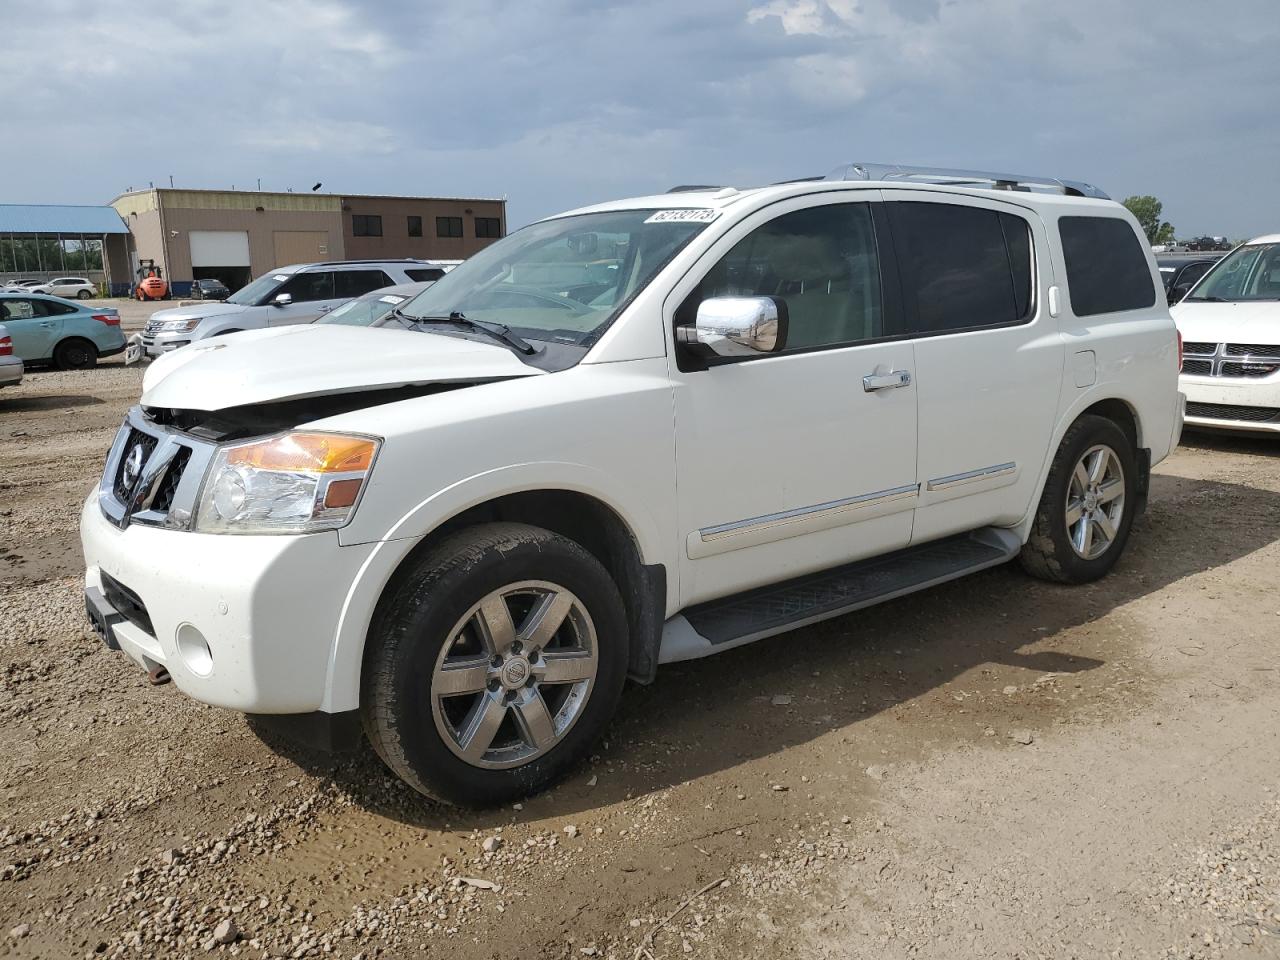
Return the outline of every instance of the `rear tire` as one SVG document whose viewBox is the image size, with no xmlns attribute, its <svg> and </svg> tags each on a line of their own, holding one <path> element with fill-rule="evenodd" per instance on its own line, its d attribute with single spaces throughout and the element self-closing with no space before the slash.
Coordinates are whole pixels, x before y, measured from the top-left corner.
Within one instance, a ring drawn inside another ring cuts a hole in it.
<svg viewBox="0 0 1280 960">
<path fill-rule="evenodd" d="M 90 369 L 96 365 L 98 357 L 98 350 L 91 342 L 78 338 L 74 338 L 61 341 L 54 350 L 53 357 L 56 366 L 62 370 Z"/>
<path fill-rule="evenodd" d="M 1093 415 L 1083 415 L 1068 429 L 1054 458 L 1029 538 L 1020 555 L 1021 566 L 1031 575 L 1047 581 L 1063 583 L 1086 583 L 1106 575 L 1119 559 L 1129 536 L 1137 501 L 1137 473 L 1136 450 L 1126 433 L 1111 420 Z"/>
<path fill-rule="evenodd" d="M 80 290 L 77 295 L 77 299 L 82 300 L 87 300 L 91 298 L 90 292 L 85 290 Z"/>
<path fill-rule="evenodd" d="M 614 714 L 625 680 L 629 649 L 626 619 L 617 587 L 599 561 L 576 542 L 541 528 L 514 523 L 476 525 L 451 535 L 410 562 L 382 601 L 369 634 L 362 675 L 361 714 L 365 732 L 380 758 L 404 781 L 426 796 L 466 806 L 493 806 L 540 791 L 563 776 L 587 752 Z"/>
</svg>

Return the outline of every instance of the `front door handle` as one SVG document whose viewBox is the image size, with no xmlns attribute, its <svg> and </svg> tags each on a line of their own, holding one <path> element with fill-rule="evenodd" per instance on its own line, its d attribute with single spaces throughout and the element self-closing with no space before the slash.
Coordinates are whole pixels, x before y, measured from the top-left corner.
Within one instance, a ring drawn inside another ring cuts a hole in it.
<svg viewBox="0 0 1280 960">
<path fill-rule="evenodd" d="M 894 371 L 887 374 L 873 374 L 862 377 L 863 388 L 865 392 L 874 392 L 887 389 L 893 389 L 908 386 L 911 382 L 911 374 L 906 371 Z"/>
</svg>

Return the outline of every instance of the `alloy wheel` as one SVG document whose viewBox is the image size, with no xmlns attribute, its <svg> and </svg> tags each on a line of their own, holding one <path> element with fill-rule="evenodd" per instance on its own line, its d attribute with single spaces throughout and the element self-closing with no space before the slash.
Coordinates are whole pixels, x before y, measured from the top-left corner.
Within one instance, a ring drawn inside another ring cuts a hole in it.
<svg viewBox="0 0 1280 960">
<path fill-rule="evenodd" d="M 460 619 L 444 644 L 431 676 L 431 698 L 436 728 L 449 750 L 468 763 L 481 768 L 506 768 L 529 763 L 555 748 L 581 716 L 588 702 L 600 661 L 596 631 L 584 604 L 567 588 L 545 581 L 525 581 L 501 587 L 487 595 Z"/>
<path fill-rule="evenodd" d="M 1125 478 L 1120 459 L 1112 448 L 1104 444 L 1098 444 L 1087 449 L 1073 469 L 1068 486 L 1065 508 L 1065 516 L 1068 536 L 1075 554 L 1086 560 L 1093 560 L 1103 556 L 1115 540 L 1123 518 L 1125 506 Z"/>
</svg>

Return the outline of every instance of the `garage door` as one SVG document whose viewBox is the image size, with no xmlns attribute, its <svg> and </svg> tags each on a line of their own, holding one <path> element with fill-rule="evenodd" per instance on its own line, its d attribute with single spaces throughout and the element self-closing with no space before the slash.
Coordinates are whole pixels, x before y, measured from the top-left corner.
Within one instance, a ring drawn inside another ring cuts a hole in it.
<svg viewBox="0 0 1280 960">
<path fill-rule="evenodd" d="M 192 267 L 222 267 L 227 266 L 246 267 L 250 266 L 249 242 L 247 232 L 241 231 L 190 231 L 189 236 Z"/>
<path fill-rule="evenodd" d="M 279 267 L 294 264 L 315 262 L 331 259 L 328 247 L 329 234 L 325 231 L 275 231 L 273 234 L 275 259 L 274 266 Z"/>
</svg>

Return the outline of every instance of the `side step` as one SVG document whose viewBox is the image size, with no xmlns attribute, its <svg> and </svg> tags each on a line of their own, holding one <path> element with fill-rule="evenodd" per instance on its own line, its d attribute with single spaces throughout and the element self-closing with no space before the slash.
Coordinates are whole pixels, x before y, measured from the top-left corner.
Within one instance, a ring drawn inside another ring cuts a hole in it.
<svg viewBox="0 0 1280 960">
<path fill-rule="evenodd" d="M 663 663 L 696 658 L 902 596 L 1008 561 L 1019 553 L 1020 543 L 1016 533 L 1003 529 L 983 529 L 916 546 L 700 604 L 687 609 L 665 624 L 659 662 Z"/>
</svg>

